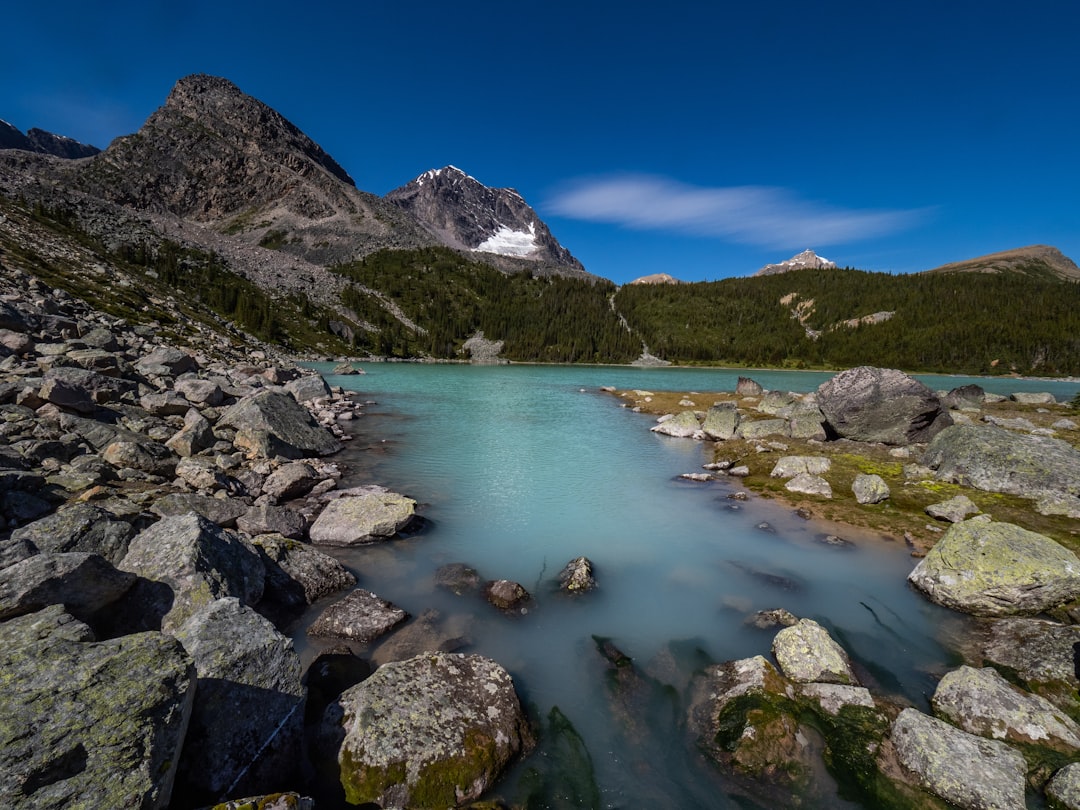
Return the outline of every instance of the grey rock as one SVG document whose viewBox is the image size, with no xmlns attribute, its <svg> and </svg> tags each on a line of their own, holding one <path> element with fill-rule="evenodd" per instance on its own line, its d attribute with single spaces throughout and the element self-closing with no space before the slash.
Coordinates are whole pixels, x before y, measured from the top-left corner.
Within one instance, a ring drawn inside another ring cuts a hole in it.
<svg viewBox="0 0 1080 810">
<path fill-rule="evenodd" d="M 762 396 L 755 409 L 762 413 L 788 418 L 794 405 L 799 401 L 798 395 L 789 392 L 779 391 L 769 391 Z"/>
<path fill-rule="evenodd" d="M 331 396 L 330 387 L 320 375 L 305 375 L 286 383 L 285 389 L 296 401 L 302 403 L 317 399 L 327 398 Z"/>
<path fill-rule="evenodd" d="M 963 666 L 946 674 L 939 683 L 932 700 L 934 711 L 937 716 L 970 733 L 1015 744 L 1040 746 L 1071 755 L 1080 751 L 1080 725 L 1046 699 L 1020 690 L 1010 684 L 994 669 Z"/>
<path fill-rule="evenodd" d="M 948 413 L 934 393 L 923 384 L 899 371 L 864 366 L 843 371 L 817 388 L 817 401 L 830 430 L 837 436 L 858 441 L 900 445 L 928 441 L 952 423 Z"/>
<path fill-rule="evenodd" d="M 320 479 L 312 466 L 306 463 L 299 461 L 283 465 L 268 476 L 262 485 L 263 492 L 281 501 L 289 500 L 307 495 Z"/>
<path fill-rule="evenodd" d="M 1056 399 L 1053 394 L 1046 392 L 1031 393 L 1025 392 L 1018 392 L 1010 395 L 1010 399 L 1020 404 L 1031 405 L 1056 404 Z"/>
<path fill-rule="evenodd" d="M 196 458 L 186 457 L 180 459 L 175 468 L 176 477 L 192 488 L 198 490 L 210 491 L 227 488 L 229 483 L 226 475 L 220 471 L 211 459 L 200 457 Z"/>
<path fill-rule="evenodd" d="M 142 408 L 153 415 L 161 416 L 182 415 L 186 413 L 191 406 L 188 400 L 182 396 L 171 391 L 156 393 L 149 393 L 142 396 L 139 403 Z"/>
<path fill-rule="evenodd" d="M 197 369 L 197 363 L 191 355 L 178 349 L 170 347 L 158 347 L 136 362 L 136 369 L 143 374 L 155 376 L 177 376 Z"/>
<path fill-rule="evenodd" d="M 367 590 L 357 589 L 324 610 L 307 631 L 309 635 L 349 639 L 366 643 L 373 641 L 408 619 L 409 613 Z"/>
<path fill-rule="evenodd" d="M 1035 505 L 1035 510 L 1040 514 L 1048 516 L 1064 516 L 1075 519 L 1080 519 L 1080 497 L 1057 493 L 1051 493 L 1039 497 Z"/>
<path fill-rule="evenodd" d="M 593 590 L 598 586 L 594 576 L 594 570 L 592 562 L 586 557 L 582 556 L 574 559 L 566 564 L 558 576 L 559 585 L 560 589 L 572 593 L 581 593 Z"/>
<path fill-rule="evenodd" d="M 812 682 L 799 684 L 797 688 L 798 694 L 805 699 L 813 701 L 824 713 L 835 716 L 839 714 L 844 707 L 853 706 L 868 708 L 875 708 L 874 700 L 869 690 L 860 686 L 829 683 Z"/>
<path fill-rule="evenodd" d="M 446 621 L 436 610 L 429 610 L 384 639 L 372 653 L 372 661 L 379 666 L 395 661 L 402 661 L 424 653 L 439 652 L 457 652 L 471 643 L 467 633 L 468 617 L 459 614 Z"/>
<path fill-rule="evenodd" d="M 483 583 L 479 574 L 474 568 L 462 563 L 451 563 L 439 567 L 435 573 L 434 580 L 436 586 L 447 589 L 460 596 L 466 593 L 479 591 Z"/>
<path fill-rule="evenodd" d="M 215 599 L 235 596 L 248 605 L 256 604 L 262 596 L 265 574 L 259 554 L 244 539 L 195 514 L 176 517 L 166 517 L 135 536 L 120 567 L 164 587 L 142 588 L 139 596 L 146 600 L 139 610 L 148 623 L 161 622 L 162 629 L 169 631 L 178 627 L 200 607 Z"/>
<path fill-rule="evenodd" d="M 0 669 L 4 674 L 4 687 L 0 692 L 0 793 L 11 810 L 64 810 L 75 807 L 164 809 L 169 806 L 177 762 L 195 694 L 195 668 L 178 641 L 159 633 L 144 633 L 93 643 L 86 627 L 55 608 L 0 624 Z"/>
<path fill-rule="evenodd" d="M 294 754 L 301 744 L 304 699 L 307 693 L 301 682 L 301 664 L 291 641 L 276 630 L 270 622 L 232 597 L 213 601 L 193 613 L 176 632 L 176 637 L 194 660 L 198 675 L 197 696 L 178 770 L 190 797 L 212 801 L 227 792 L 241 794 L 269 786 L 286 787 L 296 774 L 297 758 Z"/>
<path fill-rule="evenodd" d="M 237 519 L 250 509 L 250 505 L 242 501 L 229 498 L 216 498 L 212 496 L 193 493 L 170 493 L 159 498 L 152 504 L 151 511 L 162 517 L 174 517 L 195 513 L 224 528 L 235 528 Z"/>
<path fill-rule="evenodd" d="M 495 662 L 477 655 L 431 653 L 379 667 L 371 677 L 346 691 L 325 711 L 321 738 L 336 748 L 346 800 L 354 804 L 373 801 L 388 810 L 416 806 L 420 795 L 426 807 L 455 807 L 475 800 L 490 787 L 516 755 L 533 747 L 533 738 L 508 673 Z"/>
<path fill-rule="evenodd" d="M 737 381 L 735 392 L 738 396 L 750 396 L 754 397 L 761 396 L 764 390 L 760 384 L 750 378 L 740 376 Z"/>
<path fill-rule="evenodd" d="M 1021 614 L 1034 614 L 1065 603 L 1080 596 L 1080 558 L 1047 537 L 1010 524 L 970 520 L 952 525 L 909 575 L 908 580 L 933 602 L 974 615 L 996 617 Z"/>
<path fill-rule="evenodd" d="M 170 477 L 175 470 L 178 459 L 174 453 L 163 445 L 145 438 L 140 437 L 134 440 L 120 438 L 108 444 L 101 452 L 101 457 L 118 470 L 132 469 L 164 477 Z"/>
<path fill-rule="evenodd" d="M 414 520 L 416 501 L 380 487 L 373 487 L 363 491 L 351 491 L 329 502 L 310 527 L 309 537 L 313 543 L 337 546 L 348 546 L 376 542 L 393 536 L 406 527 Z"/>
<path fill-rule="evenodd" d="M 531 597 L 527 590 L 517 582 L 503 579 L 490 582 L 484 588 L 485 597 L 489 603 L 506 612 L 526 612 L 526 606 Z"/>
<path fill-rule="evenodd" d="M 334 558 L 309 545 L 288 538 L 279 534 L 263 534 L 252 538 L 252 542 L 267 566 L 267 596 L 286 604 L 294 604 L 294 600 L 287 595 L 270 593 L 275 587 L 296 593 L 303 603 L 310 604 L 325 596 L 353 587 L 356 583 L 356 577 Z M 274 568 L 288 578 L 288 583 L 280 582 L 274 576 Z"/>
<path fill-rule="evenodd" d="M 807 683 L 813 682 L 858 685 L 847 655 L 820 624 L 810 619 L 801 619 L 797 624 L 780 630 L 775 636 L 772 647 L 773 654 L 785 676 L 794 682 Z"/>
<path fill-rule="evenodd" d="M 1052 778 L 1045 789 L 1051 810 L 1080 810 L 1080 763 L 1073 762 L 1060 769 Z"/>
<path fill-rule="evenodd" d="M 790 428 L 787 420 L 781 419 L 766 419 L 753 421 L 741 420 L 736 432 L 736 437 L 750 440 L 754 440 L 774 436 L 788 436 Z"/>
<path fill-rule="evenodd" d="M 950 409 L 962 410 L 969 409 L 980 409 L 984 402 L 985 391 L 982 387 L 974 384 L 970 384 L 953 388 L 942 399 L 943 404 Z"/>
<path fill-rule="evenodd" d="M 308 411 L 290 396 L 272 391 L 262 391 L 246 397 L 227 409 L 218 420 L 217 427 L 233 427 L 236 431 L 234 445 L 256 456 L 263 457 L 281 456 L 293 459 L 331 454 L 340 450 L 342 445 L 329 431 L 319 426 Z"/>
<path fill-rule="evenodd" d="M 183 377 L 176 380 L 174 384 L 174 390 L 192 404 L 215 407 L 223 401 L 224 395 L 220 385 L 214 381 L 195 377 Z"/>
<path fill-rule="evenodd" d="M 86 552 L 100 555 L 114 565 L 118 564 L 126 554 L 129 543 L 136 531 L 129 521 L 118 518 L 110 512 L 90 504 L 78 503 L 61 506 L 55 513 L 13 531 L 12 538 L 16 540 L 25 540 L 33 544 L 36 549 L 47 552 Z"/>
<path fill-rule="evenodd" d="M 750 625 L 759 629 L 772 629 L 778 627 L 789 627 L 794 625 L 800 620 L 796 616 L 789 611 L 783 608 L 758 611 L 746 619 L 746 624 Z"/>
<path fill-rule="evenodd" d="M 237 519 L 237 528 L 250 535 L 273 533 L 279 534 L 289 538 L 298 540 L 304 537 L 307 531 L 308 524 L 307 520 L 300 512 L 284 506 L 258 505 L 253 507 Z"/>
<path fill-rule="evenodd" d="M 789 479 L 801 474 L 822 475 L 831 469 L 831 460 L 826 457 L 802 456 L 786 456 L 777 460 L 770 474 L 771 477 L 787 478 Z"/>
<path fill-rule="evenodd" d="M 652 432 L 678 438 L 692 438 L 701 431 L 701 425 L 694 411 L 683 411 L 661 422 L 650 429 Z"/>
<path fill-rule="evenodd" d="M 0 620 L 36 611 L 50 605 L 64 604 L 69 612 L 81 619 L 88 619 L 123 596 L 133 585 L 135 578 L 132 574 L 118 570 L 100 555 L 81 552 L 60 553 L 46 552 L 29 557 L 0 571 Z"/>
<path fill-rule="evenodd" d="M 1025 784 L 1026 766 L 1023 756 L 1004 743 L 974 736 L 908 707 L 903 710 L 893 724 L 891 738 L 899 760 L 910 772 L 914 773 L 922 786 L 943 799 L 967 810 L 1025 810 Z"/>
<path fill-rule="evenodd" d="M 215 439 L 210 422 L 196 410 L 191 409 L 186 412 L 184 427 L 165 442 L 165 446 L 181 457 L 189 457 L 214 445 Z"/>
<path fill-rule="evenodd" d="M 734 438 L 739 422 L 739 414 L 735 403 L 722 402 L 711 406 L 706 413 L 701 429 L 709 438 L 720 441 Z"/>
<path fill-rule="evenodd" d="M 828 438 L 824 427 L 825 417 L 815 405 L 812 411 L 798 411 L 789 418 L 789 435 L 793 438 L 823 441 Z"/>
<path fill-rule="evenodd" d="M 958 425 L 943 431 L 930 444 L 921 462 L 937 470 L 937 478 L 983 490 L 1032 497 L 1053 493 L 1080 496 L 1080 452 L 1064 441 L 1050 437 L 1026 435 L 988 425 Z"/>
<path fill-rule="evenodd" d="M 981 510 L 971 499 L 964 495 L 958 495 L 946 501 L 929 505 L 925 509 L 926 514 L 932 517 L 952 523 L 958 523 L 966 520 L 969 516 L 978 514 Z"/>
<path fill-rule="evenodd" d="M 859 473 L 855 478 L 852 485 L 852 491 L 858 503 L 866 505 L 881 503 L 889 498 L 891 493 L 887 483 L 879 475 Z"/>
<path fill-rule="evenodd" d="M 1041 619 L 1027 618 L 1006 618 L 991 623 L 989 635 L 978 651 L 981 660 L 975 663 L 992 665 L 1005 671 L 1027 690 L 1046 698 L 1076 720 L 1080 720 L 1080 686 L 1075 663 L 1075 650 L 1080 649 L 1080 626 L 1062 624 Z"/>
<path fill-rule="evenodd" d="M 832 489 L 828 481 L 822 477 L 801 472 L 785 484 L 785 489 L 791 492 L 828 498 L 832 498 Z"/>
</svg>

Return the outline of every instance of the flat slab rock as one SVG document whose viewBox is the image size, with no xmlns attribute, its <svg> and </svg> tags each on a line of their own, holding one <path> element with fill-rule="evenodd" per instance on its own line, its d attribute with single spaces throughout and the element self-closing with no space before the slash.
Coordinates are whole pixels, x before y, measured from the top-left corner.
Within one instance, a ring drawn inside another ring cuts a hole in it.
<svg viewBox="0 0 1080 810">
<path fill-rule="evenodd" d="M 379 597 L 371 591 L 357 588 L 340 601 L 325 609 L 307 631 L 309 635 L 348 639 L 366 643 L 373 641 L 408 619 L 409 615 L 406 611 Z"/>
<path fill-rule="evenodd" d="M 364 491 L 352 491 L 330 501 L 311 526 L 309 536 L 313 543 L 336 546 L 349 546 L 370 543 L 391 537 L 406 527 L 415 517 L 416 502 L 412 499 L 379 487 L 372 487 Z"/>
</svg>

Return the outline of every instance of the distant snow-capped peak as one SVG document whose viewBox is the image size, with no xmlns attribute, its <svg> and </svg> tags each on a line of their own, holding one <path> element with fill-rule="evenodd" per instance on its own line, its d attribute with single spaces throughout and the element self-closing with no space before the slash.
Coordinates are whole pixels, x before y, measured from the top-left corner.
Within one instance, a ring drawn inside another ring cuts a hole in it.
<svg viewBox="0 0 1080 810">
<path fill-rule="evenodd" d="M 836 263 L 815 254 L 813 250 L 807 249 L 784 261 L 774 264 L 767 264 L 752 275 L 756 276 L 771 275 L 802 269 L 813 269 L 836 268 Z"/>
</svg>

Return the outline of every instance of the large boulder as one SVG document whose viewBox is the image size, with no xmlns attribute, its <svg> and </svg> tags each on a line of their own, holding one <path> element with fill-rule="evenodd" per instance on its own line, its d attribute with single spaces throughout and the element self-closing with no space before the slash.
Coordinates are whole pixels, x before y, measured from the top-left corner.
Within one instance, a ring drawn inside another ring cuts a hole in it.
<svg viewBox="0 0 1080 810">
<path fill-rule="evenodd" d="M 175 633 L 194 660 L 198 675 L 196 701 L 179 767 L 178 793 L 182 791 L 184 799 L 208 803 L 227 792 L 235 795 L 272 788 L 285 789 L 298 766 L 295 752 L 301 745 L 303 708 L 306 692 L 301 680 L 301 664 L 290 640 L 277 631 L 271 623 L 233 597 L 213 601 L 194 612 Z"/>
<path fill-rule="evenodd" d="M 257 603 L 262 596 L 265 577 L 264 567 L 258 554 L 246 540 L 193 513 L 182 516 L 164 518 L 134 537 L 119 568 L 139 575 L 149 582 L 133 587 L 142 601 L 137 610 L 151 626 L 160 621 L 162 629 L 173 630 L 185 622 L 196 610 L 216 599 L 235 596 L 248 605 Z"/>
<path fill-rule="evenodd" d="M 909 575 L 908 580 L 932 601 L 950 608 L 975 615 L 993 617 L 1023 614 L 1036 614 L 1080 597 L 1080 558 L 1049 538 L 1014 525 L 974 519 L 952 525 Z"/>
<path fill-rule="evenodd" d="M 820 624 L 810 619 L 801 619 L 797 624 L 778 631 L 773 642 L 773 653 L 784 675 L 792 681 L 804 683 L 815 682 L 854 685 L 858 684 L 846 653 Z"/>
<path fill-rule="evenodd" d="M 1080 750 L 1080 726 L 1066 714 L 1044 698 L 1020 690 L 1010 684 L 994 669 L 963 666 L 946 674 L 939 683 L 932 700 L 935 714 L 969 733 L 1022 745 L 1034 745 L 1052 749 L 1068 755 L 1076 755 Z"/>
<path fill-rule="evenodd" d="M 386 810 L 405 808 L 447 808 L 472 802 L 485 792 L 517 754 L 534 743 L 508 672 L 493 661 L 477 655 L 427 653 L 411 659 L 380 666 L 370 678 L 349 689 L 328 707 L 323 719 L 322 738 L 327 741 L 339 740 L 340 780 L 349 804 L 374 802 Z"/>
<path fill-rule="evenodd" d="M 267 571 L 266 596 L 285 605 L 311 604 L 323 597 L 356 585 L 356 577 L 334 558 L 309 545 L 271 532 L 253 537 L 252 542 L 262 558 Z"/>
<path fill-rule="evenodd" d="M 0 692 L 0 790 L 4 807 L 14 810 L 60 810 L 68 808 L 168 808 L 176 769 L 195 694 L 195 667 L 178 640 L 153 631 L 95 643 L 90 630 L 56 606 L 0 624 L 0 670 L 4 684 Z"/>
<path fill-rule="evenodd" d="M 289 395 L 269 390 L 263 390 L 242 399 L 224 412 L 217 422 L 217 427 L 231 427 L 236 430 L 235 445 L 258 457 L 280 456 L 291 459 L 332 454 L 342 448 L 341 442 L 329 431 L 318 425 L 308 410 Z"/>
<path fill-rule="evenodd" d="M 684 411 L 664 419 L 658 424 L 651 428 L 651 431 L 664 435 L 679 438 L 693 438 L 701 432 L 701 425 L 694 411 Z"/>
<path fill-rule="evenodd" d="M 313 543 L 335 546 L 348 546 L 371 543 L 392 537 L 414 520 L 416 502 L 412 499 L 378 486 L 342 492 L 341 496 L 329 502 L 310 527 L 309 536 Z"/>
<path fill-rule="evenodd" d="M 53 604 L 65 604 L 68 611 L 81 619 L 90 620 L 101 610 L 121 598 L 132 586 L 136 577 L 115 567 L 100 555 L 82 552 L 59 553 L 47 552 L 34 555 L 0 571 L 0 620 L 36 611 Z"/>
<path fill-rule="evenodd" d="M 864 442 L 876 442 L 892 445 L 904 445 L 927 441 L 953 422 L 934 392 L 913 378 L 897 370 L 863 366 L 843 371 L 819 386 L 817 393 L 817 403 L 825 417 L 828 430 L 836 436 Z"/>
<path fill-rule="evenodd" d="M 701 428 L 705 435 L 714 440 L 728 440 L 735 437 L 739 422 L 739 412 L 734 402 L 722 402 L 714 405 L 707 411 Z"/>
<path fill-rule="evenodd" d="M 1025 810 L 1025 786 L 1026 764 L 1022 755 L 1004 743 L 975 736 L 909 707 L 903 710 L 894 722 L 891 737 L 899 761 L 909 771 L 915 775 L 921 785 L 932 793 L 965 810 Z"/>
<path fill-rule="evenodd" d="M 135 530 L 130 523 L 99 507 L 85 503 L 76 503 L 63 506 L 52 514 L 20 528 L 11 534 L 13 539 L 30 541 L 38 551 L 67 552 L 83 552 L 99 554 L 113 564 L 117 564 L 123 559 Z"/>
<path fill-rule="evenodd" d="M 1053 493 L 1080 496 L 1080 451 L 1063 441 L 1050 437 L 1024 434 L 991 425 L 955 425 L 939 433 L 930 444 L 922 460 L 923 464 L 936 470 L 938 478 L 983 490 L 1032 497 Z"/>
</svg>

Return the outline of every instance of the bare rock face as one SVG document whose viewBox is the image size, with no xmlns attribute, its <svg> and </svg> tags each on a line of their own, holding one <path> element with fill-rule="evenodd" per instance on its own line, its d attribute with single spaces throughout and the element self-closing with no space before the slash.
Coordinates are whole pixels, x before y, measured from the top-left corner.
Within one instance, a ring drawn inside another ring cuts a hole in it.
<svg viewBox="0 0 1080 810">
<path fill-rule="evenodd" d="M 441 243 L 453 248 L 484 253 L 484 260 L 499 256 L 519 261 L 521 266 L 533 266 L 563 275 L 587 276 L 580 262 L 561 246 L 535 212 L 515 190 L 489 188 L 452 165 L 441 169 L 427 171 L 409 183 L 388 193 L 385 199 L 413 215 Z"/>
<path fill-rule="evenodd" d="M 827 429 L 835 436 L 866 442 L 878 442 L 890 445 L 904 445 L 928 441 L 953 422 L 933 391 L 901 371 L 863 366 L 843 371 L 821 385 L 817 391 L 817 402 L 826 420 Z"/>
<path fill-rule="evenodd" d="M 533 739 L 509 674 L 495 662 L 477 655 L 426 653 L 409 660 L 381 665 L 369 679 L 345 691 L 324 715 L 321 736 L 324 746 L 336 749 L 346 800 L 351 804 L 373 802 L 388 810 L 409 807 L 454 807 L 474 801 L 487 790 L 515 756 L 533 746 Z"/>
</svg>

